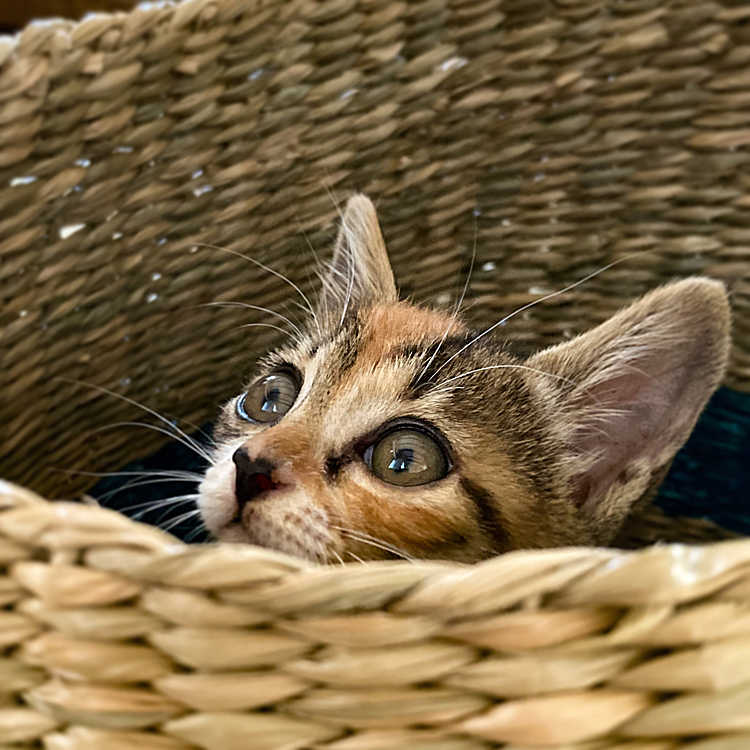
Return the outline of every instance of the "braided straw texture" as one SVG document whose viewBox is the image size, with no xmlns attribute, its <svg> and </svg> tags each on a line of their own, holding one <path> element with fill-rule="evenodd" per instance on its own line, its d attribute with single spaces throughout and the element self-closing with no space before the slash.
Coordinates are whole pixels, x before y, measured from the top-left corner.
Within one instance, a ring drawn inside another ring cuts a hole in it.
<svg viewBox="0 0 750 750">
<path fill-rule="evenodd" d="M 747 166 L 750 162 L 750 9 L 746 3 L 668 0 L 195 0 L 137 8 L 132 13 L 31 25 L 16 39 L 0 39 L 0 476 L 54 497 L 73 497 L 91 481 L 83 476 L 65 477 L 51 469 L 86 471 L 118 467 L 155 447 L 161 435 L 128 429 L 90 433 L 140 416 L 132 406 L 72 380 L 107 387 L 165 413 L 199 424 L 212 419 L 217 403 L 237 390 L 250 364 L 277 334 L 278 319 L 258 310 L 198 306 L 214 302 L 244 302 L 301 317 L 299 295 L 278 277 L 225 250 L 244 252 L 288 276 L 310 297 L 315 257 L 328 253 L 336 204 L 357 188 L 376 198 L 401 289 L 421 300 L 450 304 L 456 297 L 476 246 L 476 260 L 464 308 L 471 321 L 482 326 L 616 261 L 624 261 L 574 290 L 517 314 L 502 331 L 523 351 L 567 338 L 606 318 L 627 301 L 673 276 L 706 272 L 731 284 L 737 320 L 729 385 L 746 390 L 750 384 L 750 284 L 750 228 Z"/>
<path fill-rule="evenodd" d="M 128 14 L 31 25 L 17 38 L 0 41 L 0 476 L 53 498 L 78 496 L 93 480 L 82 472 L 103 471 L 151 451 L 164 436 L 155 431 L 101 428 L 142 419 L 137 406 L 102 389 L 197 425 L 211 418 L 217 403 L 237 389 L 252 360 L 278 336 L 273 314 L 237 307 L 199 307 L 212 302 L 246 302 L 294 316 L 302 299 L 281 278 L 228 251 L 249 253 L 311 294 L 314 251 L 325 254 L 338 202 L 356 188 L 376 197 L 401 289 L 423 301 L 451 304 L 476 251 L 465 314 L 480 326 L 541 298 L 503 329 L 522 351 L 567 338 L 604 319 L 629 299 L 672 277 L 705 272 L 730 284 L 736 320 L 729 386 L 750 388 L 750 228 L 747 167 L 750 160 L 750 10 L 746 3 L 708 0 L 197 0 L 139 8 Z M 46 746 L 48 750 L 266 750 L 478 750 L 486 747 L 667 750 L 692 737 L 692 750 L 739 750 L 750 745 L 750 541 L 623 552 L 580 549 L 516 554 L 474 567 L 397 563 L 322 569 L 251 547 L 189 547 L 99 508 L 46 502 L 16 485 L 2 484 L 0 505 L 0 749 Z M 542 298 L 617 261 L 623 261 L 560 298 Z"/>
<path fill-rule="evenodd" d="M 0 484 L 0 604 L 0 646 L 8 651 L 0 660 L 0 748 L 30 747 L 40 740 L 48 750 L 314 750 L 482 750 L 493 747 L 524 748 L 663 750 L 683 746 L 681 738 L 700 738 L 691 750 L 746 750 L 750 741 L 750 543 L 729 541 L 705 547 L 659 546 L 635 553 L 580 548 L 509 555 L 475 566 L 397 562 L 322 568 L 258 548 L 235 546 L 191 547 L 107 510 L 66 503 L 51 504 L 14 485 Z"/>
</svg>

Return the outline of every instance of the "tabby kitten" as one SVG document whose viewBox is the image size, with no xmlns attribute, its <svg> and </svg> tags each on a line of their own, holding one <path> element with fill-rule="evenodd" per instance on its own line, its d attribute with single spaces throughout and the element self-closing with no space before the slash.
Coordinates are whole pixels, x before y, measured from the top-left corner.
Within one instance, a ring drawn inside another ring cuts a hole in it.
<svg viewBox="0 0 750 750">
<path fill-rule="evenodd" d="M 400 300 L 373 205 L 361 194 L 349 200 L 313 327 L 297 345 L 275 351 L 258 364 L 258 375 L 245 392 L 225 406 L 217 426 L 214 462 L 201 485 L 199 507 L 206 526 L 218 540 L 260 545 L 320 562 L 412 556 L 472 562 L 516 549 L 611 543 L 629 512 L 651 499 L 675 455 L 687 439 L 702 409 L 723 378 L 728 357 L 730 318 L 726 292 L 721 283 L 694 277 L 659 288 L 593 330 L 522 361 L 493 339 L 469 329 L 455 317 Z"/>
</svg>

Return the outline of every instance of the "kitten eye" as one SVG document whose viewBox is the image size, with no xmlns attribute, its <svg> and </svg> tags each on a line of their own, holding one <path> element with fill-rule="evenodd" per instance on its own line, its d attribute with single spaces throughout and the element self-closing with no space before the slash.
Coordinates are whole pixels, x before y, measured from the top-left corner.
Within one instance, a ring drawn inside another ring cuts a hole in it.
<svg viewBox="0 0 750 750">
<path fill-rule="evenodd" d="M 438 441 L 425 433 L 416 429 L 400 428 L 387 433 L 365 451 L 364 458 L 367 465 L 375 476 L 390 484 L 401 486 L 414 486 L 426 484 L 445 477 L 451 468 L 444 449 Z"/>
<path fill-rule="evenodd" d="M 278 421 L 290 410 L 296 399 L 300 389 L 298 381 L 293 375 L 287 372 L 280 371 L 264 377 L 251 386 L 248 390 L 237 402 L 237 414 L 246 421 L 265 423 L 273 423 Z"/>
</svg>

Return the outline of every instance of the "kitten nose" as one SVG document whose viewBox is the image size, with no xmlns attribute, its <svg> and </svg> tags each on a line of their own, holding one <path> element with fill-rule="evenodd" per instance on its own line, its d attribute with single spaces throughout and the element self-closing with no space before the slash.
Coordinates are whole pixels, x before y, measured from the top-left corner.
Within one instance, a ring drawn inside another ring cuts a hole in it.
<svg viewBox="0 0 750 750">
<path fill-rule="evenodd" d="M 277 484 L 272 477 L 272 473 L 275 467 L 271 461 L 263 458 L 251 459 L 247 452 L 244 448 L 239 448 L 234 453 L 232 459 L 236 467 L 235 490 L 238 506 L 238 513 L 241 514 L 245 505 L 267 491 L 276 488 Z"/>
</svg>

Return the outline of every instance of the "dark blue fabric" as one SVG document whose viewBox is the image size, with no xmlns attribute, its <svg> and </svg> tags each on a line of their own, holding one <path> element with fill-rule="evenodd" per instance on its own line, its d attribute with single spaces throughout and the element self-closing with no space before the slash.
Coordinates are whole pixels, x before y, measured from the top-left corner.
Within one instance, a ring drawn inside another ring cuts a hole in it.
<svg viewBox="0 0 750 750">
<path fill-rule="evenodd" d="M 750 394 L 742 393 L 723 387 L 716 393 L 704 412 L 688 442 L 678 454 L 656 500 L 657 504 L 668 514 L 707 518 L 730 530 L 744 534 L 750 534 L 750 414 Z"/>
<path fill-rule="evenodd" d="M 658 495 L 656 502 L 667 514 L 707 518 L 737 533 L 750 534 L 750 429 L 750 395 L 722 387 L 716 394 L 704 412 L 689 441 L 678 455 Z M 89 493 L 107 506 L 132 516 L 142 513 L 139 520 L 164 528 L 175 522 L 176 518 L 196 507 L 192 501 L 172 506 L 158 507 L 159 501 L 196 491 L 190 483 L 172 481 L 128 487 L 136 479 L 132 476 L 106 478 L 100 482 Z M 202 473 L 206 465 L 193 451 L 174 441 L 149 457 L 133 462 L 124 468 L 123 472 L 144 472 L 186 470 Z M 202 542 L 206 539 L 196 516 L 176 524 L 170 531 L 186 541 Z M 192 437 L 205 444 L 212 430 L 209 424 Z M 143 513 L 145 503 L 153 503 L 154 507 Z"/>
<path fill-rule="evenodd" d="M 190 471 L 200 474 L 205 470 L 207 463 L 181 442 L 175 441 L 167 444 L 158 451 L 148 457 L 131 462 L 121 470 L 121 476 L 113 476 L 100 480 L 88 493 L 105 506 L 116 510 L 145 523 L 167 529 L 177 537 L 188 542 L 205 542 L 207 537 L 196 515 L 182 520 L 177 519 L 196 508 L 195 502 L 192 498 L 173 503 L 165 504 L 169 499 L 196 493 L 196 483 L 178 480 L 164 481 L 156 472 Z M 193 440 L 205 445 L 211 439 L 211 425 L 206 425 L 192 435 Z M 154 483 L 144 483 L 153 477 Z"/>
</svg>

